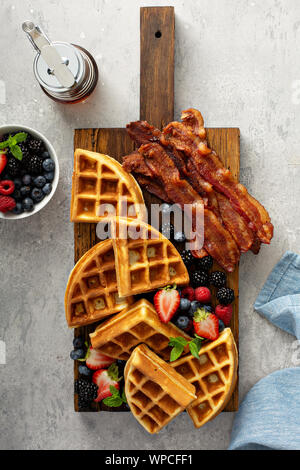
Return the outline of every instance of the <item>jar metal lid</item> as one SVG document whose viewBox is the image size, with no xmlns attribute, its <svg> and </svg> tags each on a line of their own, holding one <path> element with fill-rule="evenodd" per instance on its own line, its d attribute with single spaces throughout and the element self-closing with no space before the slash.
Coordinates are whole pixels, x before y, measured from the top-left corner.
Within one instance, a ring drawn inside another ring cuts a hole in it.
<svg viewBox="0 0 300 470">
<path fill-rule="evenodd" d="M 53 42 L 52 45 L 54 46 L 73 75 L 76 83 L 71 88 L 77 88 L 85 76 L 85 63 L 81 54 L 74 46 L 68 43 L 60 42 Z M 40 85 L 50 92 L 59 93 L 63 93 L 70 90 L 70 88 L 65 88 L 61 85 L 55 76 L 49 68 L 47 64 L 40 54 L 38 53 L 35 58 L 33 66 L 34 73 Z"/>
</svg>

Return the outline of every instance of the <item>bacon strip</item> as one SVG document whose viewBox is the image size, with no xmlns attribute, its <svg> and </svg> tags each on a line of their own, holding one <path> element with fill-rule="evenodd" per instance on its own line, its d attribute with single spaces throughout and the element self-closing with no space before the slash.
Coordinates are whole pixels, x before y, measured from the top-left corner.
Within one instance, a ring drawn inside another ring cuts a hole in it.
<svg viewBox="0 0 300 470">
<path fill-rule="evenodd" d="M 226 213 L 223 209 L 221 213 L 219 205 L 219 199 L 211 184 L 206 181 L 198 172 L 194 163 L 191 159 L 187 159 L 183 153 L 174 148 L 164 147 L 165 150 L 172 159 L 181 174 L 202 197 L 207 208 L 211 209 L 231 234 L 242 252 L 248 251 L 252 245 L 254 240 L 254 235 L 239 213 L 234 209 L 228 199 L 222 203 L 222 209 L 226 208 Z M 156 142 L 162 138 L 162 133 L 157 129 L 152 126 L 145 121 L 138 121 L 129 124 L 127 128 L 131 137 L 138 144 L 150 142 Z M 201 124 L 200 124 L 194 126 L 201 135 Z"/>
<path fill-rule="evenodd" d="M 206 180 L 213 185 L 215 189 L 226 196 L 239 214 L 243 216 L 250 229 L 256 232 L 259 239 L 264 243 L 269 244 L 273 236 L 273 226 L 271 223 L 269 215 L 263 206 L 249 194 L 245 187 L 237 182 L 233 177 L 230 171 L 225 169 L 221 161 L 216 153 L 208 148 L 206 138 L 206 132 L 204 136 L 201 118 L 199 123 L 199 114 L 196 118 L 193 112 L 201 114 L 195 110 L 190 110 L 187 117 L 187 112 L 183 113 L 183 117 L 188 124 L 173 122 L 168 125 L 163 131 L 163 138 L 161 139 L 164 145 L 171 145 L 183 152 L 192 160 L 201 176 Z M 191 130 L 191 124 L 193 116 L 195 120 L 194 124 L 197 134 Z"/>
<path fill-rule="evenodd" d="M 180 178 L 180 173 L 172 160 L 160 145 L 155 143 L 151 143 L 142 146 L 138 152 L 143 155 L 145 162 L 150 170 L 160 181 L 169 198 L 176 204 L 180 205 L 183 210 L 185 205 L 189 204 L 193 205 L 193 216 L 196 216 L 198 210 L 203 211 L 204 204 L 202 199 L 199 195 L 186 180 Z M 235 242 L 229 233 L 222 225 L 218 219 L 212 211 L 204 208 L 204 224 L 205 228 L 204 241 L 204 247 L 211 256 L 225 269 L 230 272 L 234 271 L 235 266 L 239 260 L 240 254 L 239 250 Z M 128 159 L 126 156 L 124 167 L 128 169 Z"/>
</svg>

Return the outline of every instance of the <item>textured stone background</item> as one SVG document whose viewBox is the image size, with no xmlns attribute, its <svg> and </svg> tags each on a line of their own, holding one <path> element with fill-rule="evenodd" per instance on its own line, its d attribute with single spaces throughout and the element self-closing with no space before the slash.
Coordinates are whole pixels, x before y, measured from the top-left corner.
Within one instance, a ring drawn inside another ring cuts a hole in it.
<svg viewBox="0 0 300 470">
<path fill-rule="evenodd" d="M 253 311 L 252 305 L 271 268 L 287 249 L 297 250 L 300 242 L 300 186 L 300 146 L 299 142 L 300 76 L 299 58 L 300 42 L 300 5 L 298 0 L 192 0 L 176 1 L 72 0 L 0 0 L 1 25 L 0 32 L 1 57 L 0 78 L 0 124 L 19 123 L 35 127 L 46 135 L 56 148 L 61 164 L 61 179 L 57 192 L 49 205 L 39 214 L 23 221 L 0 223 L 0 265 L 1 275 L 0 340 L 5 341 L 7 349 L 7 365 L 0 365 L 0 449 L 222 449 L 228 446 L 234 414 L 223 414 L 200 430 L 194 430 L 187 416 L 181 415 L 156 437 L 148 436 L 130 414 L 74 414 L 73 409 L 73 385 L 72 364 L 68 358 L 73 335 L 65 325 L 63 302 L 66 281 L 73 264 L 73 228 L 69 220 L 69 209 L 71 186 L 73 128 L 78 127 L 118 127 L 138 117 L 139 103 L 139 7 L 145 5 L 176 5 L 176 115 L 189 106 L 198 107 L 204 114 L 207 126 L 235 126 L 241 128 L 241 180 L 269 210 L 276 228 L 274 241 L 270 247 L 263 247 L 258 258 L 250 253 L 242 257 L 240 281 L 240 398 L 261 378 L 275 370 L 294 365 L 292 344 L 293 338 L 270 325 Z M 92 52 L 100 68 L 100 83 L 93 97 L 84 104 L 69 106 L 54 104 L 41 92 L 32 74 L 33 50 L 21 30 L 21 22 L 26 19 L 32 19 L 42 25 L 51 38 L 80 44 Z"/>
</svg>

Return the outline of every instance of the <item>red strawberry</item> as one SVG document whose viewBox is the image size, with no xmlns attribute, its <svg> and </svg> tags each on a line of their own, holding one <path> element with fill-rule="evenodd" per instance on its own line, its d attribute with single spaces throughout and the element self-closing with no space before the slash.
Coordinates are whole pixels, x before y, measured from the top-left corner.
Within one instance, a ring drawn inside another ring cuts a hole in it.
<svg viewBox="0 0 300 470">
<path fill-rule="evenodd" d="M 168 323 L 172 319 L 179 307 L 180 303 L 180 295 L 178 291 L 173 287 L 167 287 L 160 290 L 155 294 L 154 299 L 154 305 L 160 319 L 163 323 Z"/>
<path fill-rule="evenodd" d="M 207 339 L 214 341 L 219 337 L 219 321 L 216 315 L 207 312 L 203 309 L 199 309 L 195 312 L 194 319 L 194 329 L 196 334 L 201 337 Z"/>
<path fill-rule="evenodd" d="M 187 287 L 182 290 L 181 295 L 182 298 L 186 298 L 191 301 L 191 302 L 195 300 L 195 292 L 193 288 L 191 287 Z"/>
<path fill-rule="evenodd" d="M 0 154 L 0 174 L 2 173 L 7 163 L 7 158 L 5 154 Z"/>
<path fill-rule="evenodd" d="M 225 326 L 229 326 L 231 321 L 233 310 L 233 308 L 231 304 L 226 306 L 218 305 L 216 306 L 215 313 L 220 320 L 222 320 Z"/>
<path fill-rule="evenodd" d="M 205 287 L 197 287 L 199 288 L 195 289 L 195 299 L 201 303 L 205 304 L 210 303 L 211 299 L 211 293 L 209 289 Z"/>
<path fill-rule="evenodd" d="M 86 364 L 89 369 L 93 370 L 97 370 L 107 368 L 115 361 L 114 359 L 109 357 L 98 351 L 90 347 L 87 359 L 86 360 Z"/>
<path fill-rule="evenodd" d="M 93 401 L 98 402 L 99 402 L 106 398 L 110 396 L 112 396 L 112 394 L 110 390 L 110 386 L 114 386 L 118 391 L 120 388 L 119 382 L 110 377 L 109 372 L 110 371 L 104 370 L 97 370 L 93 375 L 92 381 L 98 386 L 98 395 L 96 399 Z"/>
<path fill-rule="evenodd" d="M 6 196 L 0 196 L 0 212 L 5 213 L 11 211 L 16 207 L 16 203 L 14 199 L 12 197 Z"/>
</svg>

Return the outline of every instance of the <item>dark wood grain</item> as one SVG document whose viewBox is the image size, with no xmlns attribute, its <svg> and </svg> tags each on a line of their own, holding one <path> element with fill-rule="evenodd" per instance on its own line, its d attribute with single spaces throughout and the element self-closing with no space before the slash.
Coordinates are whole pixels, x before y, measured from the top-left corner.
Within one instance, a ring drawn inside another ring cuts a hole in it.
<svg viewBox="0 0 300 470">
<path fill-rule="evenodd" d="M 154 8 L 141 8 L 141 78 L 140 101 L 140 119 L 148 120 L 152 124 L 160 128 L 173 120 L 174 116 L 174 7 L 156 7 Z M 81 148 L 107 154 L 121 162 L 121 157 L 131 152 L 134 146 L 127 134 L 125 129 L 75 129 L 74 148 Z M 240 151 L 239 129 L 207 129 L 209 144 L 217 151 L 224 163 L 238 179 L 239 175 Z M 95 224 L 84 224 L 76 223 L 74 227 L 75 255 L 75 263 L 79 260 L 84 253 L 97 243 L 96 230 Z M 231 326 L 235 339 L 238 345 L 238 267 L 233 274 L 228 275 L 228 284 L 235 290 L 236 298 L 234 305 L 234 312 Z M 236 411 L 238 407 L 238 385 L 227 407 L 225 411 Z M 90 332 L 95 330 L 95 324 L 75 330 L 75 335 L 83 336 L 87 339 Z M 151 204 L 161 202 L 157 198 L 144 191 L 145 204 L 149 211 Z M 103 405 L 93 404 L 92 411 L 106 410 L 111 411 L 121 411 L 125 409 L 109 409 Z M 75 378 L 78 378 L 78 365 L 75 361 Z M 75 396 L 75 410 L 78 411 L 77 399 Z M 161 37 L 154 36 L 156 32 L 161 32 Z"/>
<path fill-rule="evenodd" d="M 140 21 L 141 31 L 140 42 L 141 40 L 140 59 L 140 119 L 147 120 L 156 127 L 161 128 L 173 119 L 174 115 L 174 51 L 175 29 L 175 16 L 173 7 L 149 7 L 141 8 Z"/>
</svg>

